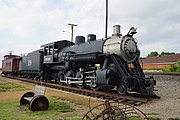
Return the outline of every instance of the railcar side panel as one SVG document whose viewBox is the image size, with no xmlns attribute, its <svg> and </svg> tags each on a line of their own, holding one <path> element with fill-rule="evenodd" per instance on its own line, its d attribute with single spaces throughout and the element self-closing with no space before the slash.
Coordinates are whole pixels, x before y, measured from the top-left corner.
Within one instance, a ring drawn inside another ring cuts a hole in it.
<svg viewBox="0 0 180 120">
<path fill-rule="evenodd" d="M 33 71 L 31 72 L 36 71 L 41 71 L 43 68 L 43 56 L 41 52 L 40 54 L 38 49 L 37 51 L 35 51 L 31 53 L 29 53 L 26 57 L 25 55 L 22 59 L 21 66 L 21 70 L 24 71 Z"/>
</svg>

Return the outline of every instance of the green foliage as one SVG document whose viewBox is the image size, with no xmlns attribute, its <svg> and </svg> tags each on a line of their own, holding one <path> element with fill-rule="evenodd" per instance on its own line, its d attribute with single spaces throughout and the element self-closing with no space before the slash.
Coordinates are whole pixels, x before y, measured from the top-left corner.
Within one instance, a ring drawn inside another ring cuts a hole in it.
<svg viewBox="0 0 180 120">
<path fill-rule="evenodd" d="M 21 108 L 19 105 L 19 101 L 12 101 L 4 103 L 0 103 L 0 119 L 3 120 L 51 120 L 60 118 L 58 117 L 61 113 L 66 111 L 67 112 L 73 111 L 73 109 L 68 105 L 64 103 L 58 101 L 58 98 L 53 97 L 49 97 L 51 98 L 48 98 L 50 104 L 49 109 L 50 110 L 45 111 L 41 111 L 33 112 L 26 109 Z M 79 119 L 74 119 L 77 120 Z M 71 119 L 73 120 L 73 118 Z"/>
<path fill-rule="evenodd" d="M 149 68 L 145 69 L 142 70 L 151 70 L 162 71 L 162 68 Z"/>
<path fill-rule="evenodd" d="M 178 53 L 173 52 L 161 52 L 160 55 L 157 51 L 153 51 L 151 52 L 146 56 L 149 57 L 161 56 L 170 55 L 174 55 Z"/>
<path fill-rule="evenodd" d="M 176 63 L 176 64 L 171 65 L 170 68 L 165 68 L 164 67 L 163 72 L 180 72 L 180 61 L 179 59 Z"/>
<path fill-rule="evenodd" d="M 177 68 L 177 72 L 180 72 L 180 60 L 178 60 L 176 64 Z"/>
<path fill-rule="evenodd" d="M 153 51 L 147 55 L 147 57 L 151 57 L 158 56 L 159 55 L 157 51 Z"/>
<path fill-rule="evenodd" d="M 161 54 L 161 56 L 168 55 L 173 55 L 177 53 L 171 52 L 161 52 L 160 56 Z"/>
</svg>

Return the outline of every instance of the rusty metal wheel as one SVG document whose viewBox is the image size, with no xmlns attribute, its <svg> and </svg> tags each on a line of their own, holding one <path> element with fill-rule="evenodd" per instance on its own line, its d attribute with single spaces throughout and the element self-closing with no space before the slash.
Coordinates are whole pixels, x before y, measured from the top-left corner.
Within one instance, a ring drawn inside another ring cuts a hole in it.
<svg viewBox="0 0 180 120">
<path fill-rule="evenodd" d="M 35 111 L 41 111 L 48 110 L 49 105 L 49 101 L 48 100 L 45 96 L 41 95 L 36 95 L 30 102 L 30 110 Z"/>
<path fill-rule="evenodd" d="M 83 120 L 127 120 L 131 119 L 135 118 L 133 119 L 144 120 L 148 120 L 147 116 L 141 111 L 135 107 L 130 105 L 124 104 L 117 102 L 110 102 L 106 101 L 105 103 L 97 106 L 91 109 L 87 112 L 83 118 Z"/>
<path fill-rule="evenodd" d="M 29 104 L 29 101 L 23 98 L 26 97 L 33 97 L 35 93 L 33 92 L 28 92 L 24 94 L 23 95 L 20 99 L 20 105 Z"/>
</svg>

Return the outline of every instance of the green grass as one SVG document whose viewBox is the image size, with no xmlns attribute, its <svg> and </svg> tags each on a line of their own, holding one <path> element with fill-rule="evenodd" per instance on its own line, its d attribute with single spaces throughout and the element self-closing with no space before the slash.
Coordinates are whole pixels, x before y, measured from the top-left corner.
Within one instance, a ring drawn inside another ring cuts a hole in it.
<svg viewBox="0 0 180 120">
<path fill-rule="evenodd" d="M 68 105 L 64 103 L 58 101 L 58 98 L 53 97 L 49 97 L 51 98 L 48 98 L 50 104 L 49 109 L 48 111 L 40 111 L 34 112 L 30 111 L 19 106 L 19 101 L 13 101 L 4 103 L 0 103 L 0 119 L 3 120 L 51 120 L 58 119 L 58 117 L 61 113 L 66 112 L 70 112 L 74 110 Z M 69 120 L 79 120 L 75 118 L 76 119 L 71 118 L 73 119 L 66 119 Z"/>
<path fill-rule="evenodd" d="M 63 120 L 82 120 L 82 118 L 66 118 Z"/>
<path fill-rule="evenodd" d="M 2 81 L 0 83 L 0 92 L 4 92 L 17 91 L 24 90 L 28 90 L 28 88 L 18 85 L 11 83 L 9 83 Z"/>
</svg>

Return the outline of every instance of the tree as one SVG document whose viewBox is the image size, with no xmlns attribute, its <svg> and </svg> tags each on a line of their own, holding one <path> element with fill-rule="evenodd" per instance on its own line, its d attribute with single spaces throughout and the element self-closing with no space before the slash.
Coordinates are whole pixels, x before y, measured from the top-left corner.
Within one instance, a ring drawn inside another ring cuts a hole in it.
<svg viewBox="0 0 180 120">
<path fill-rule="evenodd" d="M 160 56 L 161 54 L 161 56 L 168 55 L 174 55 L 176 53 L 172 52 L 161 52 Z"/>
<path fill-rule="evenodd" d="M 147 57 L 151 57 L 158 56 L 159 55 L 157 51 L 153 51 L 147 55 Z"/>
</svg>

